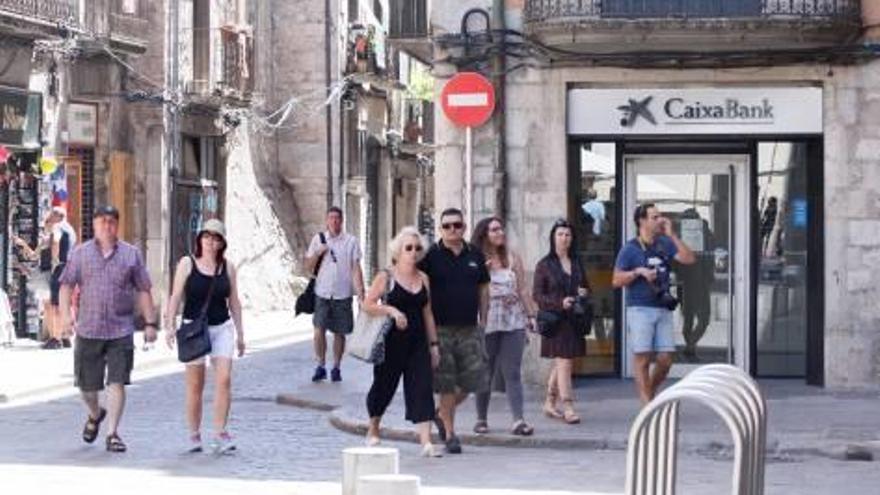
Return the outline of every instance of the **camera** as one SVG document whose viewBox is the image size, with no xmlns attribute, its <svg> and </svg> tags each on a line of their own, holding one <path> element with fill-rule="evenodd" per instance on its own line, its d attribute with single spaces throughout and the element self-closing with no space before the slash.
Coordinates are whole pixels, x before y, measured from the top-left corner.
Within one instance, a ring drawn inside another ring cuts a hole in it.
<svg viewBox="0 0 880 495">
<path fill-rule="evenodd" d="M 679 303 L 678 299 L 673 296 L 669 291 L 660 291 L 657 295 L 658 300 L 662 306 L 671 311 L 675 311 L 677 308 Z"/>
<path fill-rule="evenodd" d="M 572 306 L 572 313 L 577 316 L 586 316 L 590 310 L 590 302 L 588 296 L 579 295 L 575 297 L 575 300 Z"/>
</svg>

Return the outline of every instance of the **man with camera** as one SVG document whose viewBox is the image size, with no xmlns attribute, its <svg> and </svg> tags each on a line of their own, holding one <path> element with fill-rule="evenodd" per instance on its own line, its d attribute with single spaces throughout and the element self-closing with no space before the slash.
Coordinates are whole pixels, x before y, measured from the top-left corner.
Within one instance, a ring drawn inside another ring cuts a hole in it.
<svg viewBox="0 0 880 495">
<path fill-rule="evenodd" d="M 674 233 L 669 219 L 661 216 L 655 205 L 648 203 L 637 206 L 633 217 L 639 236 L 628 241 L 618 254 L 613 275 L 613 287 L 618 288 L 626 287 L 626 320 L 629 333 L 628 337 L 635 360 L 634 370 L 637 389 L 643 405 L 652 399 L 669 372 L 675 350 L 673 322 L 673 313 L 679 303 L 670 291 L 670 264 L 673 259 L 683 265 L 693 264 L 696 259 L 694 253 Z M 652 373 L 651 360 L 656 360 Z"/>
</svg>

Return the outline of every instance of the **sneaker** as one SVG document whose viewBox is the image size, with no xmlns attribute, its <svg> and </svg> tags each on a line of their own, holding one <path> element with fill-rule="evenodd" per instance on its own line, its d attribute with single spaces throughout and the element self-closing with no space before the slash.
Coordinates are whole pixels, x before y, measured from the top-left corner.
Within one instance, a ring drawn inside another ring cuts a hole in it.
<svg viewBox="0 0 880 495">
<path fill-rule="evenodd" d="M 461 444 L 459 438 L 453 434 L 445 443 L 445 449 L 447 453 L 452 454 L 462 454 L 462 449 Z"/>
<path fill-rule="evenodd" d="M 51 338 L 45 342 L 42 346 L 42 349 L 51 350 L 60 349 L 62 346 L 61 342 L 53 338 Z"/>
<path fill-rule="evenodd" d="M 224 432 L 215 437 L 210 448 L 215 455 L 222 455 L 229 454 L 236 450 L 236 447 L 229 433 Z"/>
<path fill-rule="evenodd" d="M 203 452 L 203 448 L 201 436 L 199 433 L 195 433 L 190 436 L 188 441 L 189 443 L 189 448 L 187 449 L 187 453 L 199 453 Z"/>
<path fill-rule="evenodd" d="M 69 338 L 65 338 L 61 340 L 62 344 L 62 347 L 65 348 L 71 348 L 72 346 L 71 341 Z"/>
<path fill-rule="evenodd" d="M 313 382 L 317 382 L 327 379 L 327 374 L 326 369 L 320 365 L 316 367 L 312 380 Z"/>
<path fill-rule="evenodd" d="M 331 371 L 331 381 L 334 382 L 340 382 L 342 381 L 341 370 L 338 368 L 333 368 Z"/>
<path fill-rule="evenodd" d="M 442 457 L 442 452 L 435 448 L 434 444 L 424 444 L 421 452 L 421 456 L 427 458 L 437 458 Z"/>
</svg>

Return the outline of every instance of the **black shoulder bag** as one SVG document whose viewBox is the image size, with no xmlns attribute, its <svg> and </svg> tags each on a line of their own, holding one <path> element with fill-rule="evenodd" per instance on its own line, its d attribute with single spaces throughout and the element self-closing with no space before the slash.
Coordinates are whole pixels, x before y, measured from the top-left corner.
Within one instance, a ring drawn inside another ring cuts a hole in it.
<svg viewBox="0 0 880 495">
<path fill-rule="evenodd" d="M 176 333 L 179 361 L 186 363 L 200 358 L 210 353 L 212 348 L 208 324 L 207 313 L 213 294 L 216 281 L 221 269 L 221 265 L 218 265 L 212 279 L 206 299 L 197 318 L 191 321 L 182 323 Z M 193 271 L 198 269 L 193 259 Z"/>
<path fill-rule="evenodd" d="M 323 260 L 327 253 L 321 255 L 317 262 L 312 276 L 305 290 L 297 299 L 295 306 L 295 315 L 299 315 L 301 313 L 312 314 L 315 310 L 315 301 L 316 297 L 315 290 L 315 286 L 318 274 Z M 319 233 L 321 244 L 327 244 L 324 232 Z"/>
</svg>

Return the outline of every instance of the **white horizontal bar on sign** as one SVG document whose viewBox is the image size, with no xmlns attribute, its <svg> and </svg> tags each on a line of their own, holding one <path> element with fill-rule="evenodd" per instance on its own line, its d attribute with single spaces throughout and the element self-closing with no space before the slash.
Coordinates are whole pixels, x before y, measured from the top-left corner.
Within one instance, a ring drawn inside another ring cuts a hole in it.
<svg viewBox="0 0 880 495">
<path fill-rule="evenodd" d="M 449 107 L 484 107 L 488 106 L 488 93 L 463 93 L 459 94 L 449 94 L 447 101 Z"/>
</svg>

